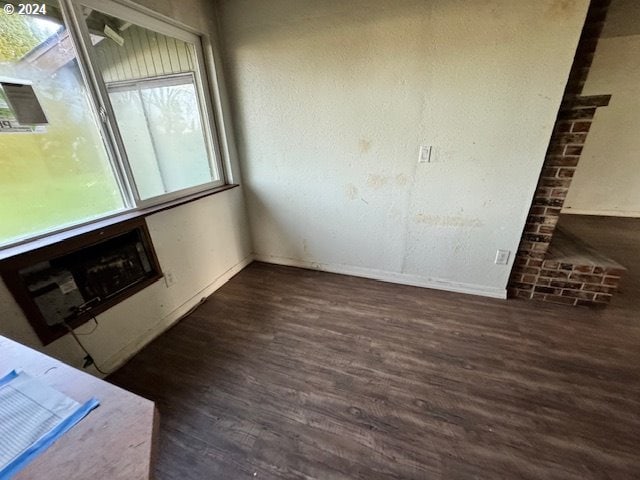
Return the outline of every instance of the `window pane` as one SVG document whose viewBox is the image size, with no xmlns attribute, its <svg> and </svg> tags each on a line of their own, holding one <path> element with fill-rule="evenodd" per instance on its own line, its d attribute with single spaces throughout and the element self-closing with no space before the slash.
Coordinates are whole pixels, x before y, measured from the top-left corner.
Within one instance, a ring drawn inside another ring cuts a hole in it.
<svg viewBox="0 0 640 480">
<path fill-rule="evenodd" d="M 72 45 L 56 2 L 47 1 L 47 15 L 28 16 L 0 14 L 0 82 L 21 85 L 30 84 L 45 114 L 47 123 L 39 125 L 18 124 L 15 112 L 20 113 L 20 107 L 10 95 L 11 85 L 0 87 L 0 121 L 4 128 L 0 129 L 0 244 L 92 219 L 123 208 L 124 203 L 97 124 L 91 109 Z"/>
<path fill-rule="evenodd" d="M 104 40 L 94 43 L 95 58 L 106 85 L 139 195 L 142 200 L 210 183 L 219 179 L 219 174 L 211 161 L 203 125 L 203 111 L 197 88 L 197 59 L 194 45 L 153 31 L 95 10 L 84 9 L 90 33 L 106 32 Z"/>
<path fill-rule="evenodd" d="M 193 76 L 188 74 L 147 80 L 143 80 L 118 86 L 110 85 L 109 94 L 118 123 L 141 199 L 145 199 L 210 182 L 214 179 L 205 145 Z"/>
<path fill-rule="evenodd" d="M 154 143 L 147 125 L 140 92 L 136 90 L 109 93 L 112 103 L 127 150 L 131 166 L 137 185 L 140 197 L 144 199 L 165 193 L 165 184 L 156 159 Z"/>
</svg>

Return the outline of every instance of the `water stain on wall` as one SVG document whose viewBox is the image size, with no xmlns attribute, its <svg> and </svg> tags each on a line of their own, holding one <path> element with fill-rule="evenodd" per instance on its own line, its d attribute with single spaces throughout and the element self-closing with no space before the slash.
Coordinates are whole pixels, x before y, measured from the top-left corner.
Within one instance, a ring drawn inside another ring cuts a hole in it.
<svg viewBox="0 0 640 480">
<path fill-rule="evenodd" d="M 403 174 L 399 174 L 395 176 L 395 181 L 398 186 L 403 186 L 407 184 L 409 180 L 407 176 Z"/>
<path fill-rule="evenodd" d="M 421 213 L 417 213 L 414 218 L 414 222 L 416 223 L 440 227 L 461 227 L 478 228 L 482 226 L 482 222 L 477 218 L 458 215 L 449 216 L 447 215 L 432 215 Z"/>
<path fill-rule="evenodd" d="M 375 190 L 377 190 L 385 186 L 389 182 L 389 177 L 377 174 L 369 174 L 367 177 L 366 184 Z"/>
<path fill-rule="evenodd" d="M 551 19 L 556 20 L 562 20 L 568 17 L 570 18 L 575 15 L 575 11 L 579 4 L 583 3 L 579 0 L 555 0 L 549 7 L 545 13 L 545 16 Z"/>
<path fill-rule="evenodd" d="M 388 175 L 372 174 L 367 175 L 366 185 L 376 190 L 380 189 L 383 187 L 391 183 L 397 186 L 402 187 L 409 183 L 409 177 L 404 174 L 398 174 L 394 177 Z"/>
<path fill-rule="evenodd" d="M 360 153 L 364 154 L 369 152 L 371 148 L 372 142 L 371 140 L 364 138 L 359 140 L 359 149 Z"/>
<path fill-rule="evenodd" d="M 358 192 L 359 194 L 358 188 L 354 185 L 350 183 L 345 186 L 345 193 L 347 197 L 351 200 L 356 200 L 358 197 Z"/>
</svg>

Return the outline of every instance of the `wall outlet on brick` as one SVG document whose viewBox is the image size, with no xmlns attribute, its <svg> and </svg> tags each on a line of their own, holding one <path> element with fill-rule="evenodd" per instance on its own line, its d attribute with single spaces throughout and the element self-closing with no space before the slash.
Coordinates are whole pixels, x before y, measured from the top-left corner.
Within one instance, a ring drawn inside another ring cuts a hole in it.
<svg viewBox="0 0 640 480">
<path fill-rule="evenodd" d="M 506 265 L 508 262 L 510 254 L 510 250 L 506 250 L 498 249 L 496 255 L 495 260 L 495 264 L 502 265 Z"/>
</svg>

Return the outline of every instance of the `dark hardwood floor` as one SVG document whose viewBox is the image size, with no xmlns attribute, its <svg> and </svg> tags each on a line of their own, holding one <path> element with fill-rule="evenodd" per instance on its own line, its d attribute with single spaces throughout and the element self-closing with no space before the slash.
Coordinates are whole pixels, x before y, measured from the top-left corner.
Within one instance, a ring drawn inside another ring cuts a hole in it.
<svg viewBox="0 0 640 480">
<path fill-rule="evenodd" d="M 154 341 L 109 380 L 157 402 L 161 415 L 161 431 L 156 473 L 158 479 L 511 479 L 640 479 L 640 320 L 637 307 L 613 305 L 602 311 L 515 300 L 504 301 L 390 284 L 346 276 L 254 263 L 221 288 L 197 311 Z"/>
<path fill-rule="evenodd" d="M 613 259 L 628 269 L 627 273 L 623 278 L 620 287 L 620 292 L 612 300 L 613 305 L 619 308 L 633 310 L 640 315 L 640 218 L 629 218 L 579 215 L 561 215 L 559 223 L 563 229 L 569 232 L 596 249 L 601 253 Z"/>
</svg>

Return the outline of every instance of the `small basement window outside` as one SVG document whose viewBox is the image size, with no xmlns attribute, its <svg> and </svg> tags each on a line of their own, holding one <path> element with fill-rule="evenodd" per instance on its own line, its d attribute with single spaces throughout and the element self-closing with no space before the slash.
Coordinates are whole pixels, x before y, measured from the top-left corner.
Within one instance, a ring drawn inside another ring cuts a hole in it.
<svg viewBox="0 0 640 480">
<path fill-rule="evenodd" d="M 43 7 L 29 15 L 7 14 L 11 9 L 0 9 L 0 133 L 0 247 L 5 247 L 131 210 L 169 202 L 223 185 L 225 181 L 217 140 L 212 104 L 208 86 L 201 38 L 196 34 L 127 6 L 106 0 L 47 0 Z M 18 9 L 17 2 L 0 1 L 0 8 L 11 2 Z"/>
</svg>

